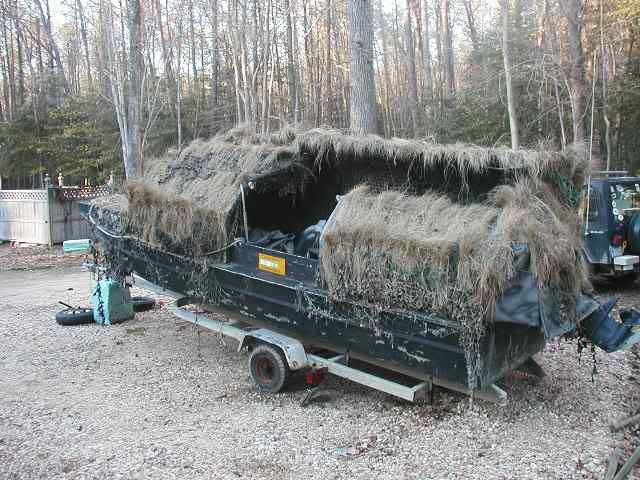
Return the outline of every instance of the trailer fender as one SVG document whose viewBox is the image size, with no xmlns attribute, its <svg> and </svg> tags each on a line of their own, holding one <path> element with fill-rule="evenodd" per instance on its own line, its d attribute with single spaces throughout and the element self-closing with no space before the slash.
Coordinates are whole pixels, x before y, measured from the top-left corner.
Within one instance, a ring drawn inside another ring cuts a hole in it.
<svg viewBox="0 0 640 480">
<path fill-rule="evenodd" d="M 257 329 L 249 332 L 243 337 L 239 344 L 238 350 L 241 351 L 242 349 L 252 347 L 258 344 L 265 344 L 272 345 L 279 348 L 283 353 L 288 364 L 291 370 L 298 370 L 307 367 L 309 363 L 303 344 L 296 339 L 283 335 L 277 333 L 267 329 Z"/>
</svg>

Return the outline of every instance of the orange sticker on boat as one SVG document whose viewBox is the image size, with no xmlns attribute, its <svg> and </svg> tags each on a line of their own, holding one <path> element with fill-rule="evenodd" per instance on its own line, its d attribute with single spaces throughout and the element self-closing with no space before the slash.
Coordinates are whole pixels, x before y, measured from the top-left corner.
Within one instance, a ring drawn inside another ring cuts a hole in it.
<svg viewBox="0 0 640 480">
<path fill-rule="evenodd" d="M 264 271 L 283 276 L 286 275 L 286 260 L 283 258 L 275 257 L 267 254 L 259 253 L 258 256 L 258 269 Z"/>
</svg>

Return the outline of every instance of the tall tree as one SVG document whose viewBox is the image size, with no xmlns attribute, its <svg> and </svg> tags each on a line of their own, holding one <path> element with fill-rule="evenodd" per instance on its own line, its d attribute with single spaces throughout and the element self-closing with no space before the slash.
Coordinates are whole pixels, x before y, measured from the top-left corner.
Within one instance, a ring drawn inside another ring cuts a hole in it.
<svg viewBox="0 0 640 480">
<path fill-rule="evenodd" d="M 297 104 L 296 106 L 297 90 L 295 69 L 294 56 L 292 18 L 292 14 L 290 0 L 285 0 L 283 1 L 286 18 L 286 40 L 287 62 L 287 73 L 288 91 L 290 104 L 289 109 L 289 114 L 292 119 L 297 120 Z"/>
<path fill-rule="evenodd" d="M 426 107 L 429 123 L 431 123 L 434 108 L 433 104 L 434 100 L 433 88 L 432 67 L 431 42 L 430 29 L 430 16 L 428 0 L 423 0 L 422 5 L 422 21 L 423 31 L 422 35 L 423 43 L 422 49 L 423 57 L 423 66 L 424 90 L 424 102 Z M 427 128 L 431 128 L 430 124 Z"/>
<path fill-rule="evenodd" d="M 566 0 L 559 3 L 564 12 L 567 23 L 567 28 L 570 59 L 570 65 L 569 82 L 571 90 L 571 99 L 573 123 L 574 139 L 575 142 L 582 142 L 586 140 L 585 127 L 587 110 L 585 96 L 586 87 L 585 82 L 585 71 L 584 51 L 582 41 L 582 34 L 584 23 L 583 15 L 584 5 L 583 0 Z"/>
<path fill-rule="evenodd" d="M 129 142 L 127 154 L 124 159 L 126 178 L 133 178 L 141 174 L 142 168 L 142 156 L 141 147 L 142 143 L 141 122 L 141 113 L 142 87 L 144 71 L 143 37 L 142 22 L 142 13 L 140 0 L 128 0 L 127 9 L 127 15 L 129 35 L 128 79 L 127 90 L 128 142 Z"/>
<path fill-rule="evenodd" d="M 418 118 L 418 95 L 417 78 L 413 32 L 411 13 L 411 0 L 407 0 L 407 6 L 405 28 L 405 42 L 406 56 L 407 72 L 409 88 L 409 110 L 411 114 L 411 124 L 409 132 L 411 137 L 415 136 L 418 130 L 419 119 Z"/>
<path fill-rule="evenodd" d="M 507 94 L 507 99 L 512 149 L 515 150 L 519 149 L 519 125 L 513 89 L 512 68 L 510 41 L 510 32 L 511 28 L 509 10 L 509 0 L 501 0 L 502 28 L 502 37 L 503 59 L 505 74 L 505 79 Z"/>
<path fill-rule="evenodd" d="M 66 94 L 70 93 L 70 87 L 66 77 L 64 67 L 58 46 L 53 33 L 53 28 L 51 22 L 49 6 L 48 0 L 44 0 L 44 7 L 40 0 L 34 0 L 40 16 L 40 20 L 45 29 L 48 41 L 48 47 L 51 54 L 52 63 L 56 66 L 58 71 L 52 74 L 58 77 L 61 81 L 65 95 Z"/>
<path fill-rule="evenodd" d="M 450 0 L 443 0 L 442 17 L 442 23 L 444 35 L 445 49 L 445 60 L 446 88 L 448 99 L 449 101 L 455 96 L 456 92 L 455 60 L 454 56 L 453 35 L 451 20 L 451 13 Z"/>
<path fill-rule="evenodd" d="M 80 29 L 82 40 L 84 54 L 86 66 L 87 78 L 88 83 L 90 88 L 94 88 L 93 87 L 92 64 L 91 63 L 87 27 L 83 5 L 81 0 L 76 0 L 77 11 L 78 13 L 80 25 Z"/>
<path fill-rule="evenodd" d="M 371 0 L 347 0 L 347 14 L 349 38 L 350 76 L 350 128 L 355 134 L 378 133 L 377 116 L 377 106 L 375 80 L 373 61 L 373 11 Z"/>
</svg>

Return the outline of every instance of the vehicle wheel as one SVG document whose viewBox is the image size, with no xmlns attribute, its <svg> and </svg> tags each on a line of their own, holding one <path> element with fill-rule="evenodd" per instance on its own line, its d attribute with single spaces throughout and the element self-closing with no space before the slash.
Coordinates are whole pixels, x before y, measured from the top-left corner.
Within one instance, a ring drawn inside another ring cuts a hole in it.
<svg viewBox="0 0 640 480">
<path fill-rule="evenodd" d="M 132 300 L 134 312 L 142 312 L 150 310 L 154 308 L 155 304 L 155 299 L 149 297 L 139 296 L 135 296 L 130 300 Z"/>
<path fill-rule="evenodd" d="M 627 286 L 631 286 L 637 281 L 640 276 L 640 274 L 639 274 L 635 272 L 631 273 L 627 273 L 619 276 L 617 280 L 622 285 Z"/>
<path fill-rule="evenodd" d="M 249 366 L 252 378 L 258 390 L 271 393 L 276 393 L 280 391 L 287 385 L 291 373 L 287 363 L 282 353 L 276 348 L 269 345 L 259 345 L 252 350 L 249 361 Z"/>
<path fill-rule="evenodd" d="M 61 311 L 56 314 L 55 318 L 57 323 L 61 325 L 67 326 L 87 324 L 94 322 L 93 310 L 87 308 L 69 309 L 69 308 Z"/>
</svg>

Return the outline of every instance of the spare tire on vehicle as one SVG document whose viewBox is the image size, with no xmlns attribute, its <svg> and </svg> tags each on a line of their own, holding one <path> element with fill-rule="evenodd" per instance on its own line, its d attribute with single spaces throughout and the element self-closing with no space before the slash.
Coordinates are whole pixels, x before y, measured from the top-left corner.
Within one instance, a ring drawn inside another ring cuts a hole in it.
<svg viewBox="0 0 640 480">
<path fill-rule="evenodd" d="M 636 214 L 631 217 L 627 229 L 627 251 L 633 254 L 638 255 L 640 254 L 640 215 Z"/>
<path fill-rule="evenodd" d="M 134 312 L 142 312 L 150 310 L 154 308 L 155 304 L 155 299 L 149 297 L 139 296 L 135 296 L 131 298 L 133 304 L 133 308 Z"/>
<path fill-rule="evenodd" d="M 68 308 L 58 312 L 55 317 L 57 323 L 64 326 L 69 326 L 87 324 L 94 322 L 93 310 L 89 308 Z"/>
</svg>

